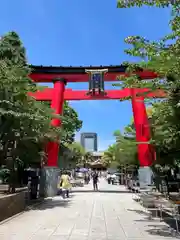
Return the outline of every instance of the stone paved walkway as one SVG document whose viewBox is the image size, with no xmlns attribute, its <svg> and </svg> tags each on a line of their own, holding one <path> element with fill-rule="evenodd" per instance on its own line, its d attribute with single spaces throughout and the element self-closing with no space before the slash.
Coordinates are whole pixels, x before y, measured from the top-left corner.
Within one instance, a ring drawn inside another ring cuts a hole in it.
<svg viewBox="0 0 180 240">
<path fill-rule="evenodd" d="M 173 237 L 169 237 L 169 228 L 165 224 L 158 221 L 148 221 L 143 208 L 137 203 L 132 200 L 132 193 L 125 193 L 125 188 L 121 186 L 116 186 L 108 185 L 105 180 L 101 180 L 100 185 L 101 192 L 90 192 L 92 185 L 85 186 L 83 189 L 89 192 L 74 192 L 71 199 L 69 201 L 63 200 L 59 196 L 48 200 L 38 207 L 22 214 L 5 223 L 0 225 L 0 240 L 80 240 L 149 240 L 153 239 L 160 240 L 173 240 L 177 238 Z"/>
</svg>

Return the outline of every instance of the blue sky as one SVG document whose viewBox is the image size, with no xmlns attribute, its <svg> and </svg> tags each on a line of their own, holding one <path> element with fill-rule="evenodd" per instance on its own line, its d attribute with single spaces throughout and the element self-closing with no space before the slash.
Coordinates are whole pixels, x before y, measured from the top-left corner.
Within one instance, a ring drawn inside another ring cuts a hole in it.
<svg viewBox="0 0 180 240">
<path fill-rule="evenodd" d="M 1 35 L 11 30 L 16 31 L 20 36 L 27 50 L 27 54 L 29 63 L 39 65 L 61 65 L 66 66 L 73 65 L 77 66 L 90 65 L 117 65 L 127 60 L 134 60 L 125 55 L 124 50 L 127 47 L 124 42 L 124 38 L 130 35 L 141 35 L 153 40 L 157 40 L 169 31 L 168 23 L 170 15 L 170 11 L 166 9 L 147 8 L 117 9 L 115 0 L 68 0 L 15 0 L 1 0 L 0 33 Z M 132 115 L 131 102 L 107 101 L 80 101 L 70 103 L 78 112 L 80 117 L 83 121 L 83 127 L 81 131 L 97 132 L 99 137 L 99 149 L 103 150 L 114 141 L 113 136 L 113 132 L 118 129 L 123 130 L 124 125 L 128 124 Z M 76 89 L 86 89 L 88 84 L 76 83 L 67 86 Z M 105 88 L 113 88 L 109 82 Z M 77 139 L 79 138 L 79 134 L 77 134 Z"/>
</svg>

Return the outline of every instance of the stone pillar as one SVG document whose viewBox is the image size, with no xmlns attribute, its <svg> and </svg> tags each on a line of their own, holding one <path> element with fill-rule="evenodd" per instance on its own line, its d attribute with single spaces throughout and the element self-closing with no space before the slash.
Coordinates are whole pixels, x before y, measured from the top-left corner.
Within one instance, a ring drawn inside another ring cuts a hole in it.
<svg viewBox="0 0 180 240">
<path fill-rule="evenodd" d="M 56 195 L 57 193 L 57 187 L 59 171 L 58 164 L 59 147 L 59 143 L 55 142 L 49 142 L 46 147 L 47 159 L 47 166 L 43 168 L 41 173 L 40 188 L 40 195 L 44 197 L 51 197 Z M 55 114 L 63 115 L 64 93 L 66 83 L 64 79 L 60 78 L 58 78 L 54 80 L 54 93 L 53 98 L 51 103 L 51 107 L 54 111 Z M 61 125 L 61 120 L 59 119 L 52 119 L 51 124 L 55 127 L 60 127 Z"/>
<path fill-rule="evenodd" d="M 44 166 L 46 167 L 42 168 L 40 176 L 40 186 L 39 195 L 42 197 L 52 197 L 56 195 L 57 193 L 57 185 L 59 173 L 59 169 L 56 167 L 52 167 Z"/>
<path fill-rule="evenodd" d="M 142 186 L 151 184 L 152 172 L 150 167 L 155 160 L 155 152 L 152 145 L 150 144 L 149 143 L 151 136 L 150 126 L 149 123 L 143 96 L 139 96 L 137 95 L 138 91 L 138 89 L 132 89 L 132 106 L 134 119 L 134 123 L 136 131 L 136 140 L 138 143 L 138 157 L 140 164 L 139 175 L 140 185 Z"/>
</svg>

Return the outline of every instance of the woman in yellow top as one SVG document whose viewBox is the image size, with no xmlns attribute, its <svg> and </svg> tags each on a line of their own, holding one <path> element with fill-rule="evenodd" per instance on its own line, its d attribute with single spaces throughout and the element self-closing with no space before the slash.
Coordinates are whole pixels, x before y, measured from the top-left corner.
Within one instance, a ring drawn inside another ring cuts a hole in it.
<svg viewBox="0 0 180 240">
<path fill-rule="evenodd" d="M 72 186 L 71 185 L 70 181 L 70 177 L 66 171 L 61 175 L 60 182 L 60 187 L 62 187 L 62 195 L 64 199 L 66 195 L 67 198 L 69 198 L 69 192 Z"/>
</svg>

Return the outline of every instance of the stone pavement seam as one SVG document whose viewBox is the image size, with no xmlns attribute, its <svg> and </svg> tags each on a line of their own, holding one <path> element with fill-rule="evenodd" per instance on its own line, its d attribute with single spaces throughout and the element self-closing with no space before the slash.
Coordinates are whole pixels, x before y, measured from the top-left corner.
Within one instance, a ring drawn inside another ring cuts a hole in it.
<svg viewBox="0 0 180 240">
<path fill-rule="evenodd" d="M 71 201 L 66 203 L 59 197 L 52 198 L 54 202 L 48 201 L 42 204 L 42 207 L 38 207 L 33 210 L 25 212 L 15 219 L 4 224 L 5 225 L 0 225 L 0 239 L 3 240 L 50 240 L 126 240 L 151 240 L 155 239 L 160 240 L 176 240 L 177 238 L 164 236 L 165 234 L 161 235 L 161 232 L 153 233 L 152 230 L 154 223 L 147 221 L 145 216 L 139 213 L 142 208 L 139 204 L 135 203 L 132 199 L 131 194 L 127 193 L 124 193 L 124 187 L 108 185 L 106 181 L 102 180 L 99 188 L 108 192 L 90 193 L 79 193 L 75 194 Z M 114 190 L 119 191 L 119 194 L 113 193 Z M 161 223 L 158 228 L 160 232 Z M 92 187 L 92 184 L 87 187 Z"/>
<path fill-rule="evenodd" d="M 74 228 L 75 230 L 76 222 L 77 222 L 76 220 L 72 228 L 67 240 L 69 240 L 71 238 Z M 76 219 L 78 219 L 78 217 L 79 217 L 81 213 L 79 213 Z"/>
<path fill-rule="evenodd" d="M 106 237 L 108 238 L 107 224 L 106 220 L 106 216 L 103 204 L 102 205 L 103 215 L 104 217 L 105 225 Z"/>
<path fill-rule="evenodd" d="M 136 224 L 136 223 L 133 222 L 134 227 L 138 230 L 141 236 L 139 237 L 140 236 L 136 237 L 132 238 L 132 239 L 137 238 L 143 238 L 144 236 L 141 230 Z M 131 237 L 128 237 L 128 236 L 123 226 L 119 216 L 117 215 L 119 223 L 122 229 L 124 234 L 125 234 L 126 238 L 129 239 L 130 238 L 131 239 Z M 141 207 L 137 204 L 133 202 L 132 203 L 131 202 L 132 206 L 140 208 L 138 207 Z M 128 208 L 127 210 L 125 206 L 123 206 L 124 209 L 128 216 Z M 115 212 L 117 212 L 116 209 L 115 210 L 114 208 Z"/>
<path fill-rule="evenodd" d="M 58 225 L 49 237 L 49 239 L 52 235 L 53 237 L 53 235 L 56 231 L 60 225 L 61 223 L 61 221 Z M 41 229 L 42 226 L 39 226 L 41 227 L 37 230 L 37 233 L 40 228 Z M 33 234 L 34 236 L 36 233 L 36 232 Z M 53 198 L 49 198 L 47 199 L 51 199 Z M 33 237 L 32 235 L 30 239 L 31 240 L 32 236 Z"/>
<path fill-rule="evenodd" d="M 95 202 L 93 202 L 93 204 L 90 217 L 89 226 L 88 235 L 88 239 L 90 236 L 90 232 L 92 224 L 92 219 L 95 205 Z"/>
<path fill-rule="evenodd" d="M 123 227 L 121 223 L 120 218 L 116 210 L 115 211 L 117 214 L 117 220 L 118 218 L 119 225 L 123 232 L 125 237 L 127 238 L 127 236 Z M 123 208 L 125 209 L 124 206 Z"/>
</svg>

